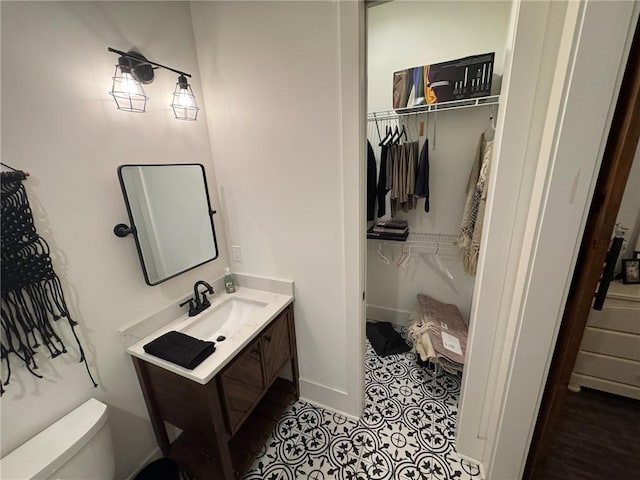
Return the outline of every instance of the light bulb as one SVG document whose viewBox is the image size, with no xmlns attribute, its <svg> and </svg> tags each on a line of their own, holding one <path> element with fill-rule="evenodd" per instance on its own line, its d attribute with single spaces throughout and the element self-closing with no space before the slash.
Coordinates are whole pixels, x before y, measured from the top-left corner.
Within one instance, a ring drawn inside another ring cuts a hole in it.
<svg viewBox="0 0 640 480">
<path fill-rule="evenodd" d="M 121 91 L 130 94 L 139 94 L 140 92 L 139 83 L 132 77 L 130 73 L 126 72 L 122 72 L 122 79 L 120 85 Z"/>
<path fill-rule="evenodd" d="M 189 93 L 187 89 L 182 87 L 180 93 L 179 93 L 177 105 L 184 107 L 193 107 L 194 105 L 193 97 Z"/>
<path fill-rule="evenodd" d="M 184 75 L 180 75 L 173 94 L 171 106 L 175 115 L 176 119 L 185 120 L 196 120 L 199 109 L 194 95 Z"/>
<path fill-rule="evenodd" d="M 148 98 L 145 94 L 144 89 L 142 85 L 131 72 L 130 68 L 123 68 L 123 65 L 117 64 L 113 78 L 112 89 L 110 93 L 116 103 L 116 108 L 123 111 L 144 113 L 146 110 L 146 102 Z"/>
</svg>

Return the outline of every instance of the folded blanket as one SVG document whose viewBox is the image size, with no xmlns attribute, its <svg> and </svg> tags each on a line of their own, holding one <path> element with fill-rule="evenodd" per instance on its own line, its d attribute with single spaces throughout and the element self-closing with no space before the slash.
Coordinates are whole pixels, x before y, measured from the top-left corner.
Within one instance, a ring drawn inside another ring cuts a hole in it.
<svg viewBox="0 0 640 480">
<path fill-rule="evenodd" d="M 411 325 L 408 330 L 409 336 L 413 344 L 414 349 L 423 361 L 429 361 L 440 364 L 444 370 L 453 373 L 460 373 L 463 369 L 467 337 L 467 328 L 458 309 L 455 305 L 441 303 L 425 295 L 418 294 L 418 303 L 410 315 Z"/>
<path fill-rule="evenodd" d="M 410 348 L 402 338 L 395 330 L 389 322 L 367 322 L 366 327 L 366 334 L 373 348 L 379 356 L 384 356 L 406 352 L 410 350 Z"/>
<path fill-rule="evenodd" d="M 176 331 L 170 331 L 157 338 L 143 346 L 144 351 L 149 354 L 163 359 L 191 370 L 197 366 L 216 350 L 214 342 L 201 340 Z"/>
</svg>

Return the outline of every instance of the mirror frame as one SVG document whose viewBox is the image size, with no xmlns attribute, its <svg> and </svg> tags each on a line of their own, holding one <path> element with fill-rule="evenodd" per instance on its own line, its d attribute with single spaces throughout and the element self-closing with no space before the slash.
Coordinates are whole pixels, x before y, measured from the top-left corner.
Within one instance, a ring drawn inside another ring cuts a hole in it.
<svg viewBox="0 0 640 480">
<path fill-rule="evenodd" d="M 205 169 L 203 164 L 197 163 L 169 163 L 165 164 L 123 164 L 118 167 L 117 173 L 125 204 L 130 223 L 130 230 L 134 237 L 138 256 L 146 284 L 150 286 L 155 286 L 175 277 L 212 261 L 219 257 L 219 251 L 213 218 L 216 211 L 212 209 Z M 207 204 L 207 209 L 209 217 L 215 250 L 215 256 L 205 261 L 175 273 L 160 280 L 154 283 L 150 281 L 136 227 L 122 174 L 122 169 L 126 167 L 159 167 L 161 166 L 199 166 L 201 170 Z"/>
</svg>

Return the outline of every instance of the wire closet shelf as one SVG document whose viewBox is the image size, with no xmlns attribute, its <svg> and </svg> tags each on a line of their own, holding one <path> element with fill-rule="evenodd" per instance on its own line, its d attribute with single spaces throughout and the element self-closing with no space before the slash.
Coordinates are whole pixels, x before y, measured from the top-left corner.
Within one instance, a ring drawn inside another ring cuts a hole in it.
<svg viewBox="0 0 640 480">
<path fill-rule="evenodd" d="M 368 113 L 367 117 L 368 121 L 395 119 L 405 116 L 412 115 L 419 115 L 428 113 L 486 106 L 499 105 L 499 95 L 491 96 L 437 103 L 404 108 L 400 108 L 393 110 L 378 111 Z"/>
<path fill-rule="evenodd" d="M 412 250 L 415 249 L 421 253 L 432 253 L 448 257 L 459 257 L 460 253 L 460 249 L 458 245 L 458 236 L 451 234 L 421 233 L 410 233 L 405 241 L 400 241 L 381 239 L 377 239 L 369 238 L 368 240 L 375 245 L 399 247 Z"/>
</svg>

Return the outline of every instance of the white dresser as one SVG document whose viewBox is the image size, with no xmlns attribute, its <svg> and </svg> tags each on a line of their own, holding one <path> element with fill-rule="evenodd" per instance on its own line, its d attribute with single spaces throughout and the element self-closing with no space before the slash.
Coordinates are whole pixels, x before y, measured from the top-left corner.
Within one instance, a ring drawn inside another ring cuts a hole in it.
<svg viewBox="0 0 640 480">
<path fill-rule="evenodd" d="M 618 281 L 613 281 L 610 285 L 602 311 L 591 310 L 578 355 L 570 380 L 569 389 L 577 392 L 583 386 L 640 400 L 640 285 L 625 285 Z"/>
</svg>

